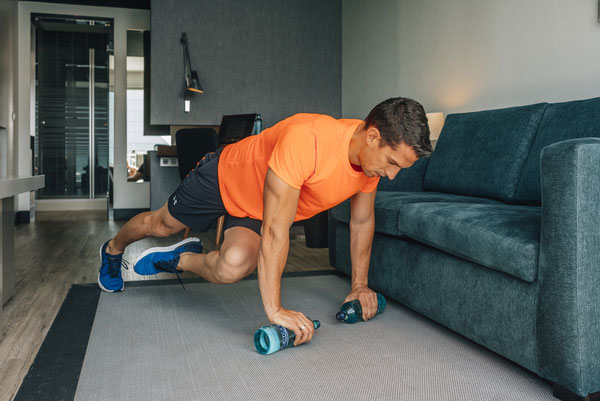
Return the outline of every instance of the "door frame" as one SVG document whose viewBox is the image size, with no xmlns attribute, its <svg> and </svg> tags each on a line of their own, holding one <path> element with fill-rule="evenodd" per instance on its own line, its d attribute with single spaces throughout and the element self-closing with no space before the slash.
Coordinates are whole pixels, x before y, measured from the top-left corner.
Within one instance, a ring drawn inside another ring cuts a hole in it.
<svg viewBox="0 0 600 401">
<path fill-rule="evenodd" d="M 114 22 L 114 120 L 113 124 L 114 130 L 113 146 L 114 152 L 114 172 L 113 176 L 114 194 L 114 208 L 133 209 L 149 208 L 149 183 L 127 186 L 126 155 L 127 142 L 126 127 L 126 75 L 127 29 L 150 30 L 150 10 L 133 9 L 19 1 L 18 5 L 17 68 L 16 80 L 17 96 L 15 130 L 15 148 L 14 169 L 16 176 L 31 176 L 31 161 L 30 138 L 35 126 L 35 84 L 34 80 L 35 68 L 35 50 L 32 46 L 31 14 L 39 13 L 65 15 L 78 15 L 102 18 L 112 18 Z M 19 211 L 29 211 L 31 207 L 29 194 L 20 194 L 16 208 Z M 76 207 L 83 206 L 72 204 Z"/>
<path fill-rule="evenodd" d="M 88 164 L 87 178 L 88 182 L 88 193 L 86 197 L 76 194 L 70 196 L 50 195 L 44 194 L 45 188 L 35 195 L 46 195 L 37 199 L 69 200 L 74 199 L 80 200 L 87 199 L 101 199 L 106 200 L 106 192 L 97 197 L 96 190 L 96 164 L 97 144 L 95 131 L 97 125 L 95 120 L 96 104 L 96 98 L 95 93 L 96 89 L 95 80 L 96 71 L 95 58 L 95 49 L 89 46 L 80 49 L 82 57 L 86 51 L 89 63 L 87 67 L 88 77 L 87 97 L 88 107 L 88 124 L 87 128 L 88 148 L 87 152 Z M 37 118 L 33 119 L 36 131 L 38 148 L 37 157 L 34 157 L 34 166 L 39 167 L 45 166 L 45 150 L 44 143 L 46 142 L 44 120 L 53 118 L 41 112 L 46 108 L 40 107 L 40 101 L 46 100 L 40 97 L 40 93 L 33 93 L 37 107 Z M 32 77 L 37 83 L 34 92 L 48 85 L 46 74 L 40 73 L 47 68 L 40 68 L 47 61 L 45 48 L 40 55 L 37 41 L 41 35 L 49 34 L 43 27 L 43 22 L 38 26 L 32 23 L 32 46 L 35 50 L 34 57 L 38 64 L 37 76 Z M 93 27 L 87 30 L 83 26 L 73 30 L 75 24 L 58 32 L 73 32 L 77 35 L 83 35 L 87 33 L 94 35 L 105 35 L 106 45 L 112 47 L 113 39 L 114 19 L 93 17 L 88 20 L 109 23 L 110 31 L 99 31 Z M 63 21 L 72 20 L 84 20 L 88 17 L 51 14 L 32 14 L 32 19 L 44 21 L 53 18 Z M 43 168 L 39 168 L 37 173 L 45 175 L 46 189 L 52 179 Z M 102 153 L 108 161 L 110 144 L 108 142 L 109 133 L 107 129 L 106 135 L 107 143 L 106 154 Z M 77 160 L 82 154 L 70 154 L 66 150 L 64 156 Z M 108 86 L 107 85 L 106 98 L 107 113 L 110 105 Z M 101 66 L 108 70 L 110 57 L 106 56 L 106 65 Z M 109 187 L 108 173 L 106 179 L 106 191 Z M 67 102 L 76 100 L 67 95 Z M 109 114 L 109 124 L 114 125 L 112 118 Z M 108 77 L 106 84 L 114 86 Z M 51 48 L 48 53 L 53 54 L 55 49 Z M 65 173 L 69 175 L 69 165 Z M 72 180 L 73 177 L 68 177 L 66 181 Z M 42 210 L 38 203 L 37 210 Z M 68 112 L 66 106 L 64 112 Z M 104 50 L 108 52 L 108 47 Z M 106 207 L 106 201 L 103 206 Z M 80 101 L 84 98 L 80 97 Z"/>
</svg>

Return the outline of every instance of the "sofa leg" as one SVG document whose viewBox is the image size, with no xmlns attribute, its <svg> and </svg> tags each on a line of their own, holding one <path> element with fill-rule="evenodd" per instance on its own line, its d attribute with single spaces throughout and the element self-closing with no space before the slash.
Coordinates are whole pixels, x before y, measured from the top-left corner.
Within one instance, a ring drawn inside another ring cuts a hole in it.
<svg viewBox="0 0 600 401">
<path fill-rule="evenodd" d="M 579 396 L 572 392 L 557 384 L 558 383 L 553 383 L 553 396 L 563 401 L 600 401 L 600 392 L 591 393 L 584 397 Z"/>
</svg>

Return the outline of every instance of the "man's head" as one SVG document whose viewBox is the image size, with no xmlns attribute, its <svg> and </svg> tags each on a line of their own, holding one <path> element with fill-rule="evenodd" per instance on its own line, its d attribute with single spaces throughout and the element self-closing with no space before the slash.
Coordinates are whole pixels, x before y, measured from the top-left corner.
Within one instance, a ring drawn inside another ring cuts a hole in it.
<svg viewBox="0 0 600 401">
<path fill-rule="evenodd" d="M 426 115 L 422 105 L 412 99 L 399 97 L 386 100 L 374 107 L 365 120 L 364 128 L 366 132 L 364 148 L 361 152 L 361 167 L 367 176 L 384 176 L 393 179 L 400 169 L 410 167 L 418 158 L 431 156 L 432 148 L 429 138 L 430 134 Z"/>
</svg>

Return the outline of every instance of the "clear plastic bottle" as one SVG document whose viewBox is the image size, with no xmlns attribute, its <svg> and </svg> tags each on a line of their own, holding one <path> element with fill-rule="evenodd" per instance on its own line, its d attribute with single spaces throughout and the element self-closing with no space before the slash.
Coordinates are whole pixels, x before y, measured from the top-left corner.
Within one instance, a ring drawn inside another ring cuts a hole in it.
<svg viewBox="0 0 600 401">
<path fill-rule="evenodd" d="M 272 325 L 263 326 L 256 331 L 254 335 L 254 342 L 256 350 L 263 355 L 268 355 L 283 349 L 294 346 L 295 336 L 294 332 L 281 326 L 272 324 Z M 317 329 L 321 326 L 319 320 L 313 320 L 314 328 Z"/>
<path fill-rule="evenodd" d="M 362 321 L 362 309 L 361 305 L 359 301 L 355 299 L 350 301 L 343 304 L 339 311 L 336 315 L 336 320 L 346 323 L 354 323 L 358 321 Z M 385 308 L 387 303 L 385 297 L 381 294 L 377 292 L 377 299 L 378 303 L 377 314 L 382 313 Z"/>
</svg>

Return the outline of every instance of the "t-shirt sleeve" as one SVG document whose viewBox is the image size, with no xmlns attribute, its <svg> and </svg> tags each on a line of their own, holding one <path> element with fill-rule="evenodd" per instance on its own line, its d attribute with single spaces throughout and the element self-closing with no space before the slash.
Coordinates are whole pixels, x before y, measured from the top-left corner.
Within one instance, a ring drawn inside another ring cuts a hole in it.
<svg viewBox="0 0 600 401">
<path fill-rule="evenodd" d="M 268 166 L 276 175 L 293 188 L 300 189 L 304 183 L 315 172 L 316 154 L 316 139 L 313 133 L 302 127 L 289 127 L 285 132 L 281 134 L 276 143 L 268 162 Z"/>
<path fill-rule="evenodd" d="M 369 177 L 366 183 L 361 190 L 361 192 L 368 193 L 370 193 L 376 190 L 380 179 L 380 177 Z"/>
</svg>

